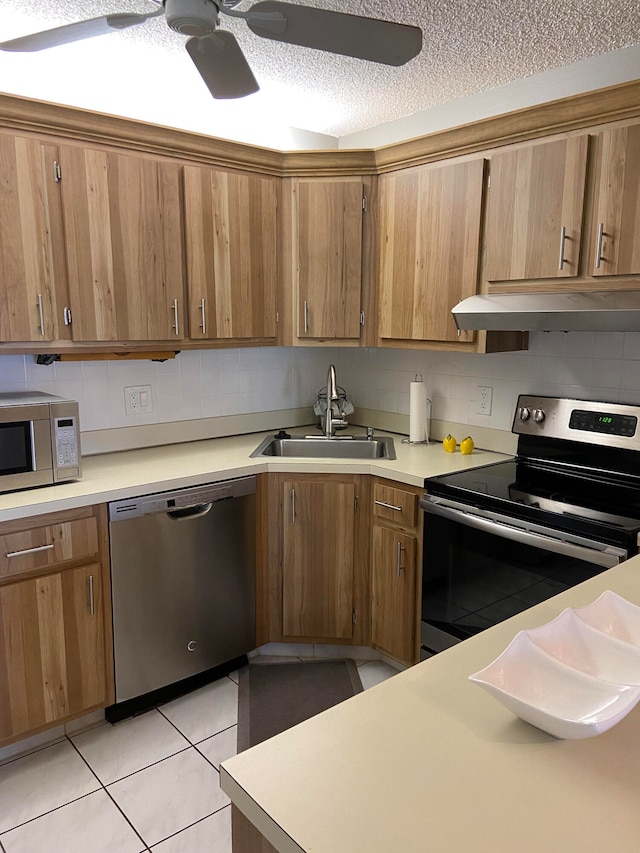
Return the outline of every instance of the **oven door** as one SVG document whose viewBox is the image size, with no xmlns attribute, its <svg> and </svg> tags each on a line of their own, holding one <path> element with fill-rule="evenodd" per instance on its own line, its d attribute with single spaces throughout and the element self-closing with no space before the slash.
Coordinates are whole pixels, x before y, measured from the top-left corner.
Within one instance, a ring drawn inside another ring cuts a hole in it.
<svg viewBox="0 0 640 853">
<path fill-rule="evenodd" d="M 422 644 L 425 655 L 442 650 L 602 572 L 625 560 L 629 555 L 625 549 L 464 504 L 443 498 L 426 495 L 420 505 L 425 512 L 424 529 L 422 602 Z"/>
</svg>

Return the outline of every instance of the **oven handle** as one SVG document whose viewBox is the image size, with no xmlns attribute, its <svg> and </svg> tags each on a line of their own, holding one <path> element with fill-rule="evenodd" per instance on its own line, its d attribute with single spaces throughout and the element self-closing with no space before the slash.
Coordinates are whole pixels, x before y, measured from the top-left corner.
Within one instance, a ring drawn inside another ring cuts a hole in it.
<svg viewBox="0 0 640 853">
<path fill-rule="evenodd" d="M 476 529 L 485 531 L 510 540 L 540 548 L 544 550 L 573 557 L 590 563 L 608 568 L 615 566 L 627 558 L 627 554 L 624 550 L 606 546 L 607 550 L 603 551 L 536 533 L 456 509 L 429 502 L 421 501 L 420 505 L 424 511 L 446 518 Z"/>
</svg>

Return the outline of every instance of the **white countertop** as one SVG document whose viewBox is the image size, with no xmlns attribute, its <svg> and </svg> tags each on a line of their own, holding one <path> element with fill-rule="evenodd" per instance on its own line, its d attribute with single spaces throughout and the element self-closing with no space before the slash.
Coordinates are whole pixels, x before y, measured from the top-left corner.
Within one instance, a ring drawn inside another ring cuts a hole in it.
<svg viewBox="0 0 640 853">
<path fill-rule="evenodd" d="M 588 604 L 607 588 L 640 605 L 640 555 L 390 679 L 293 728 L 222 763 L 221 785 L 233 802 L 281 853 L 459 853 L 464 850 L 480 853 L 636 853 L 640 844 L 640 706 L 605 734 L 582 740 L 557 740 L 515 717 L 467 677 L 499 656 L 518 630 L 547 623 L 567 607 Z"/>
<path fill-rule="evenodd" d="M 401 435 L 393 434 L 397 460 L 347 460 L 343 459 L 313 460 L 294 458 L 249 458 L 260 442 L 270 431 L 223 438 L 218 438 L 87 457 L 83 457 L 83 477 L 78 481 L 25 491 L 0 494 L 0 521 L 9 520 L 131 497 L 269 471 L 308 473 L 356 473 L 373 474 L 420 487 L 426 477 L 477 467 L 504 458 L 502 454 L 480 450 L 466 456 L 457 451 L 451 454 L 444 451 L 439 441 L 428 446 L 403 444 Z M 290 429 L 292 435 L 314 434 L 313 427 Z"/>
</svg>

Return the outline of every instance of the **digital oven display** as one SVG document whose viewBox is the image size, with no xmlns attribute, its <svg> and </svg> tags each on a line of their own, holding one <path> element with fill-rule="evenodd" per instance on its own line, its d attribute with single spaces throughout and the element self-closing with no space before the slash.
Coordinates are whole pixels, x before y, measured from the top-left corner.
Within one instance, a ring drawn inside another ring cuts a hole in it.
<svg viewBox="0 0 640 853">
<path fill-rule="evenodd" d="M 570 417 L 569 428 L 577 430 L 629 437 L 635 434 L 638 420 L 635 416 L 611 414 L 612 413 L 578 410 L 573 410 Z"/>
</svg>

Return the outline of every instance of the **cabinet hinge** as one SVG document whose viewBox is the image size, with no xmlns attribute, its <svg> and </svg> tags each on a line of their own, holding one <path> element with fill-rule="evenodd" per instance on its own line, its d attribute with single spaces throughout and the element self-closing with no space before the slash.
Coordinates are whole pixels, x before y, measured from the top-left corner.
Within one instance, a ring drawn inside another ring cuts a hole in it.
<svg viewBox="0 0 640 853">
<path fill-rule="evenodd" d="M 357 610 L 354 609 L 352 612 L 352 624 L 357 624 Z"/>
<path fill-rule="evenodd" d="M 361 310 L 360 315 L 360 325 L 363 326 L 365 325 L 365 314 L 364 310 Z"/>
<path fill-rule="evenodd" d="M 54 177 L 54 182 L 60 182 L 62 177 L 60 164 L 58 161 L 54 161 L 53 165 Z"/>
<path fill-rule="evenodd" d="M 363 194 L 362 201 L 362 210 L 366 212 L 368 208 L 368 203 L 367 196 Z"/>
<path fill-rule="evenodd" d="M 358 496 L 355 496 L 354 499 L 354 511 L 357 512 L 359 507 Z"/>
</svg>

